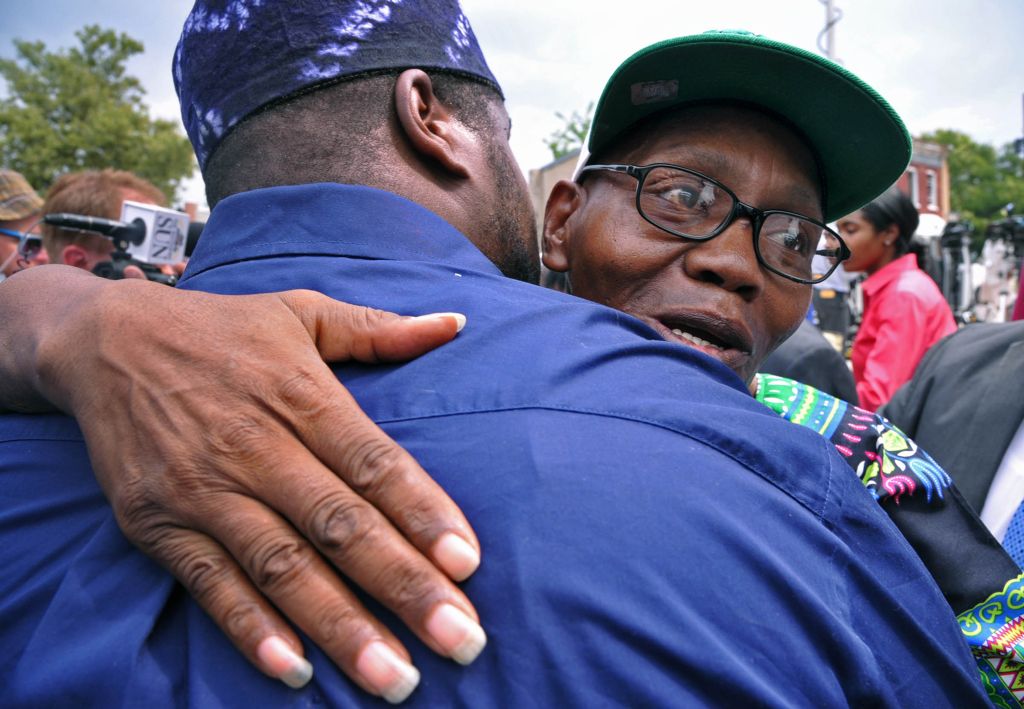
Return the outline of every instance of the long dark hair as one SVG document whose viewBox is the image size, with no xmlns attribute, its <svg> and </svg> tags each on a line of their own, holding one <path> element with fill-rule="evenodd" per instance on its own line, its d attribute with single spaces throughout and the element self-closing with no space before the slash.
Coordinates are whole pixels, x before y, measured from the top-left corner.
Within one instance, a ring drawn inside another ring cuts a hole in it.
<svg viewBox="0 0 1024 709">
<path fill-rule="evenodd" d="M 883 230 L 894 224 L 898 227 L 898 237 L 895 243 L 896 256 L 902 256 L 910 250 L 911 240 L 919 224 L 919 213 L 909 198 L 904 193 L 894 186 L 861 209 L 863 216 L 879 231 Z"/>
</svg>

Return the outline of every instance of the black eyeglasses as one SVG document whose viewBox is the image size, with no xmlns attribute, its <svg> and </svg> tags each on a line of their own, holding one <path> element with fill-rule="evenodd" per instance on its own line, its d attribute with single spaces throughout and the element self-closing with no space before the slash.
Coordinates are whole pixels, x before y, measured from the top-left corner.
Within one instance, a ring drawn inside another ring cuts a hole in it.
<svg viewBox="0 0 1024 709">
<path fill-rule="evenodd" d="M 19 240 L 18 254 L 26 260 L 30 260 L 39 254 L 43 247 L 42 239 L 39 235 L 28 233 L 23 233 L 3 228 L 0 228 L 0 235 L 7 236 Z"/>
<path fill-rule="evenodd" d="M 759 263 L 771 272 L 796 282 L 811 284 L 822 282 L 850 255 L 850 251 L 839 235 L 822 223 L 806 216 L 782 210 L 762 210 L 740 201 L 732 191 L 716 180 L 700 173 L 671 164 L 659 163 L 645 166 L 623 165 L 592 165 L 582 168 L 580 174 L 598 170 L 624 173 L 638 180 L 635 203 L 638 212 L 647 222 L 675 236 L 698 241 L 709 240 L 720 234 L 739 217 L 746 217 L 751 221 L 754 250 Z"/>
</svg>

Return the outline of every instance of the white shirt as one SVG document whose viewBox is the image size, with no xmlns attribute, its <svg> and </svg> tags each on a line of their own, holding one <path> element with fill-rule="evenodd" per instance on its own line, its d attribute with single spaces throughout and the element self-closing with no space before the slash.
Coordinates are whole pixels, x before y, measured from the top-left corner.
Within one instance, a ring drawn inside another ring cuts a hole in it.
<svg viewBox="0 0 1024 709">
<path fill-rule="evenodd" d="M 980 518 L 998 540 L 1002 542 L 1013 515 L 1024 500 L 1024 423 L 1023 421 L 1005 453 L 991 485 Z"/>
</svg>

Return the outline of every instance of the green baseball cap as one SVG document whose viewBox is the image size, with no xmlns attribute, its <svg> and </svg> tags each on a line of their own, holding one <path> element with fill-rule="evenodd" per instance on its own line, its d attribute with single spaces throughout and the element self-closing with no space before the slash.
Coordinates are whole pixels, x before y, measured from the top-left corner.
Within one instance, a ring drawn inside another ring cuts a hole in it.
<svg viewBox="0 0 1024 709">
<path fill-rule="evenodd" d="M 595 109 L 590 132 L 577 169 L 647 116 L 669 108 L 720 101 L 745 103 L 776 115 L 798 131 L 813 150 L 823 179 L 824 217 L 827 222 L 854 212 L 886 190 L 901 176 L 911 157 L 912 140 L 897 112 L 871 87 L 841 66 L 816 54 L 745 31 L 724 30 L 666 40 L 641 49 L 622 63 L 609 79 Z"/>
</svg>

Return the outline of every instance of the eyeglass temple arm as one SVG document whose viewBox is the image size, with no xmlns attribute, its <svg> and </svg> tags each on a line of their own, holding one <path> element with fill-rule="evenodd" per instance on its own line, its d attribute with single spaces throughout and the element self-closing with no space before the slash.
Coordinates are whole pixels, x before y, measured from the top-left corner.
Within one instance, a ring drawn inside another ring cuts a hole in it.
<svg viewBox="0 0 1024 709">
<path fill-rule="evenodd" d="M 605 165 L 590 165 L 583 167 L 580 171 L 581 175 L 584 172 L 598 170 L 603 170 L 623 173 L 635 176 L 636 167 L 630 165 L 609 164 Z"/>
</svg>

